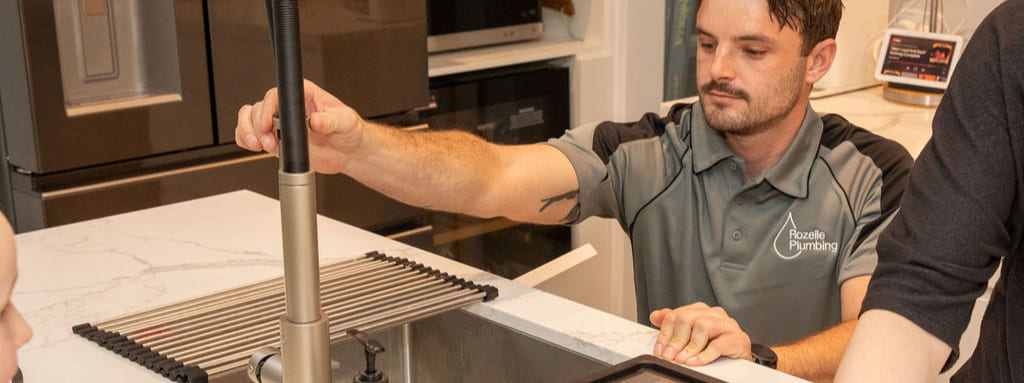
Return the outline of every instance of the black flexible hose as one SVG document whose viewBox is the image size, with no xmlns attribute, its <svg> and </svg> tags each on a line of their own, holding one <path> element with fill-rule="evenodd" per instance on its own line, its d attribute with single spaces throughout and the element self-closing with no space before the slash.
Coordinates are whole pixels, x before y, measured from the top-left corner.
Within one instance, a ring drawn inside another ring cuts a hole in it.
<svg viewBox="0 0 1024 383">
<path fill-rule="evenodd" d="M 265 0 L 265 7 L 267 15 L 268 23 L 269 35 L 271 44 L 272 52 L 272 57 L 274 61 L 275 75 L 276 77 L 277 63 L 277 40 L 275 31 L 275 27 L 276 23 L 274 19 L 274 7 L 273 9 L 274 1 L 272 0 Z"/>
<path fill-rule="evenodd" d="M 306 114 L 304 100 L 298 6 L 296 0 L 274 0 L 275 7 L 269 19 L 275 24 L 271 25 L 277 75 L 280 127 L 280 151 L 282 171 L 286 173 L 306 173 L 309 169 L 308 140 L 306 126 Z"/>
</svg>

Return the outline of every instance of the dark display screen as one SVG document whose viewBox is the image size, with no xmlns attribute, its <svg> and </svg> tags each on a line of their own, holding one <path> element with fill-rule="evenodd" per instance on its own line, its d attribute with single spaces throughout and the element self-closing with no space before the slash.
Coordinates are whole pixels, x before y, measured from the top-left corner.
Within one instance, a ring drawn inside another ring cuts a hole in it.
<svg viewBox="0 0 1024 383">
<path fill-rule="evenodd" d="M 956 41 L 951 41 L 920 37 L 904 36 L 893 34 L 887 44 L 888 48 L 881 69 L 881 75 L 944 83 L 948 81 L 951 70 L 953 53 L 957 50 Z"/>
<path fill-rule="evenodd" d="M 430 36 L 510 26 L 541 21 L 540 0 L 428 0 L 428 32 Z"/>
</svg>

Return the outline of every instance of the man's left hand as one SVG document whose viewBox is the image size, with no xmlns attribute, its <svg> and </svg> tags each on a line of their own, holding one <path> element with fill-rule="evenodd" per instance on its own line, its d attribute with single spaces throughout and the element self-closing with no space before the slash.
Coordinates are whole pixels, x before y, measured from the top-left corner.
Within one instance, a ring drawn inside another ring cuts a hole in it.
<svg viewBox="0 0 1024 383">
<path fill-rule="evenodd" d="M 651 322 L 660 329 L 653 353 L 656 357 L 692 366 L 705 365 L 723 356 L 731 358 L 752 360 L 751 353 L 751 342 L 748 335 L 743 331 L 735 320 L 728 316 L 725 310 L 720 307 L 710 307 L 704 303 L 695 303 L 674 309 L 663 309 L 652 312 L 649 317 Z"/>
</svg>

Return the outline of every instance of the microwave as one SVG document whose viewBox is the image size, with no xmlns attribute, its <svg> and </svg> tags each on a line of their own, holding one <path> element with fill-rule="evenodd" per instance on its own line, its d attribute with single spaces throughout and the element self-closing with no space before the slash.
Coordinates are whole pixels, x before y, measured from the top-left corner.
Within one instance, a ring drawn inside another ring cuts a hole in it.
<svg viewBox="0 0 1024 383">
<path fill-rule="evenodd" d="M 427 0 L 428 35 L 427 42 L 427 51 L 431 53 L 540 38 L 543 34 L 541 0 Z"/>
</svg>

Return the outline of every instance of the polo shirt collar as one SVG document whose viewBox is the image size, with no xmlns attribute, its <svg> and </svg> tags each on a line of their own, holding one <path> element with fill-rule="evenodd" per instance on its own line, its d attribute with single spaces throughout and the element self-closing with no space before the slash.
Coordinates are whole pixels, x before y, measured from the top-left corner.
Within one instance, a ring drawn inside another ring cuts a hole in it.
<svg viewBox="0 0 1024 383">
<path fill-rule="evenodd" d="M 823 124 L 818 114 L 808 104 L 802 124 L 790 146 L 779 161 L 765 173 L 765 179 L 778 190 L 795 198 L 804 198 L 808 197 L 809 181 L 809 175 L 813 164 L 817 156 L 823 130 Z"/>
<path fill-rule="evenodd" d="M 691 110 L 690 130 L 691 138 L 691 149 L 693 152 L 693 169 L 695 173 L 701 173 L 721 161 L 727 158 L 736 156 L 727 146 L 723 134 L 710 128 L 707 124 L 701 103 L 697 102 Z"/>
<path fill-rule="evenodd" d="M 809 173 L 817 155 L 823 129 L 823 125 L 819 115 L 808 105 L 802 124 L 790 146 L 778 162 L 764 174 L 763 179 L 767 181 L 776 189 L 795 198 L 806 198 L 808 194 Z M 692 109 L 691 131 L 694 171 L 700 173 L 727 158 L 736 156 L 728 147 L 722 134 L 712 129 L 707 125 L 702 106 L 698 102 Z"/>
</svg>

